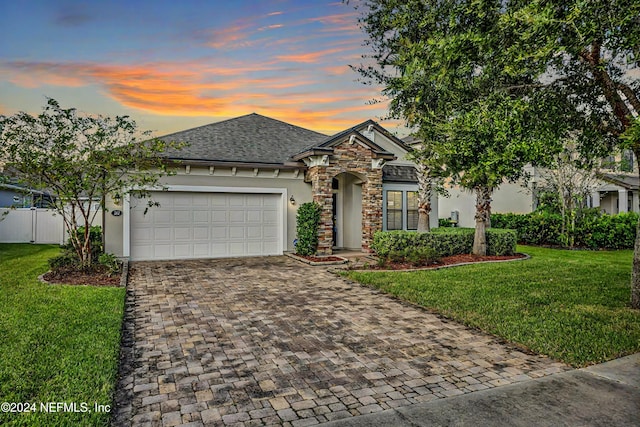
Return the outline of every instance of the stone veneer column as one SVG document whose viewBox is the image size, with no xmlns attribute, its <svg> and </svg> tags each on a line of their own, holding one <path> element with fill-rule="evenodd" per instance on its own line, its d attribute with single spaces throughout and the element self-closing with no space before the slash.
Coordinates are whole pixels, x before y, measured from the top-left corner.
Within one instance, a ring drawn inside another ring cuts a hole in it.
<svg viewBox="0 0 640 427">
<path fill-rule="evenodd" d="M 371 169 L 368 173 L 368 178 L 367 182 L 363 184 L 362 199 L 362 250 L 370 253 L 373 240 L 374 233 L 382 230 L 382 220 L 383 216 L 382 207 L 383 200 L 382 169 Z"/>
<path fill-rule="evenodd" d="M 308 173 L 312 186 L 313 201 L 319 204 L 321 208 L 321 213 L 318 234 L 318 246 L 317 251 L 318 255 L 332 255 L 333 229 L 333 207 L 332 182 L 326 166 L 314 166 L 309 169 Z"/>
</svg>

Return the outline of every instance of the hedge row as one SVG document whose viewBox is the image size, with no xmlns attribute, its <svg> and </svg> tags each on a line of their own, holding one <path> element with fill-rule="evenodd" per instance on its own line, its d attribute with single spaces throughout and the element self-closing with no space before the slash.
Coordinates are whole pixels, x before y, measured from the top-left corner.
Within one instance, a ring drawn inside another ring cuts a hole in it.
<svg viewBox="0 0 640 427">
<path fill-rule="evenodd" d="M 387 231 L 375 233 L 371 248 L 375 251 L 378 256 L 385 258 L 391 253 L 401 251 L 407 248 L 432 248 L 440 257 L 462 254 L 468 254 L 472 252 L 474 236 L 474 228 L 439 228 L 427 233 L 422 233 L 407 231 Z M 513 255 L 516 250 L 516 232 L 512 230 L 496 229 L 487 229 L 487 255 Z"/>
<path fill-rule="evenodd" d="M 576 213 L 575 222 L 575 229 L 572 234 L 574 246 L 595 249 L 626 249 L 633 248 L 635 240 L 638 221 L 638 214 L 633 212 L 611 215 L 599 213 L 596 209 L 586 209 Z M 527 214 L 491 214 L 491 221 L 492 227 L 516 230 L 518 242 L 523 244 L 561 246 L 567 241 L 569 236 L 562 234 L 562 218 L 560 214 L 545 212 L 535 212 Z"/>
</svg>

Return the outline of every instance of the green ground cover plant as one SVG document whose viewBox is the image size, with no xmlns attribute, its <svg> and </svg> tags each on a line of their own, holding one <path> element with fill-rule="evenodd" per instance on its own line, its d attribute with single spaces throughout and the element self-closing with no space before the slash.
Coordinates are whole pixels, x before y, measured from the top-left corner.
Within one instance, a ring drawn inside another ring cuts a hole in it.
<svg viewBox="0 0 640 427">
<path fill-rule="evenodd" d="M 480 329 L 577 367 L 598 363 L 640 351 L 640 311 L 630 309 L 629 284 L 632 250 L 606 251 L 578 251 L 518 246 L 518 251 L 532 255 L 530 260 L 504 263 L 478 264 L 438 270 L 403 272 L 350 271 L 345 273 L 350 278 L 426 308 L 467 325 Z"/>
<path fill-rule="evenodd" d="M 105 411 L 94 412 L 94 404 L 111 406 L 117 375 L 121 328 L 124 306 L 125 288 L 57 285 L 48 285 L 38 282 L 37 277 L 48 269 L 47 260 L 61 252 L 57 246 L 20 244 L 0 244 L 0 349 L 0 402 L 36 403 L 36 411 L 17 413 L 0 412 L 0 424 L 14 426 L 108 426 L 111 414 Z M 40 404 L 50 402 L 75 403 L 78 411 L 82 411 L 81 403 L 86 403 L 91 412 L 67 412 L 43 413 Z"/>
</svg>

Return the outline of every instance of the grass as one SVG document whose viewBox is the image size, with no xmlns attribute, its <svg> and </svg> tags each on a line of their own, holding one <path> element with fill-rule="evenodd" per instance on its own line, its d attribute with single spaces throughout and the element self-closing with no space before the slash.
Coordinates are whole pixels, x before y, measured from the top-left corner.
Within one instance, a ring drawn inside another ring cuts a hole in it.
<svg viewBox="0 0 640 427">
<path fill-rule="evenodd" d="M 577 367 L 601 362 L 640 351 L 640 311 L 630 309 L 630 281 L 633 251 L 573 251 L 532 247 L 518 247 L 519 251 L 531 254 L 531 260 L 506 263 L 479 264 L 438 270 L 413 272 L 374 272 L 352 271 L 347 273 L 350 278 L 426 308 L 467 325 L 480 329 Z"/>
<path fill-rule="evenodd" d="M 82 403 L 89 404 L 88 410 L 93 410 L 94 404 L 111 405 L 117 376 L 121 325 L 123 316 L 125 289 L 119 288 L 56 285 L 41 284 L 36 277 L 48 269 L 47 260 L 59 252 L 57 246 L 20 244 L 0 244 L 0 402 L 23 402 L 36 403 L 36 412 L 24 413 L 0 413 L 0 425 L 25 426 L 105 426 L 109 424 L 110 412 L 68 412 L 44 413 L 39 403 L 56 402 L 76 403 L 78 411 L 82 410 Z"/>
</svg>

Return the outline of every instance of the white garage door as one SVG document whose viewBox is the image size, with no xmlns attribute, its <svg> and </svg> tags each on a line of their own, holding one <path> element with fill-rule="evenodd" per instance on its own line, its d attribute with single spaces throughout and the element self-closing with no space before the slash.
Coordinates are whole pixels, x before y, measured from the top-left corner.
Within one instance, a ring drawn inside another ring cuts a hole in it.
<svg viewBox="0 0 640 427">
<path fill-rule="evenodd" d="M 152 192 L 152 200 L 161 204 L 150 208 L 145 212 L 148 200 L 132 198 L 130 225 L 131 235 L 131 260 L 158 260 L 270 255 L 282 255 L 282 221 L 281 194 L 198 193 L 190 192 Z"/>
</svg>

